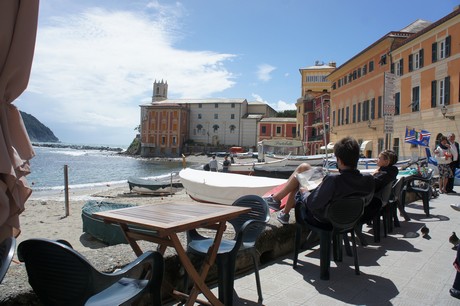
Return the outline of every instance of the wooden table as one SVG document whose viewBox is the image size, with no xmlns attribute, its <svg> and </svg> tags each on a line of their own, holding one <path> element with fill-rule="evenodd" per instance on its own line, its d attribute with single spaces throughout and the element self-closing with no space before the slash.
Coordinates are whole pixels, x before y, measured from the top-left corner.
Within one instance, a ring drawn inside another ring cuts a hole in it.
<svg viewBox="0 0 460 306">
<path fill-rule="evenodd" d="M 154 242 L 160 244 L 158 249 L 163 255 L 167 246 L 175 248 L 179 258 L 189 276 L 194 281 L 194 286 L 188 298 L 187 305 L 193 305 L 201 291 L 212 305 L 223 305 L 204 283 L 209 270 L 216 258 L 217 253 L 227 221 L 249 211 L 249 208 L 235 206 L 195 203 L 161 203 L 163 204 L 146 205 L 108 211 L 94 213 L 94 215 L 103 218 L 105 222 L 118 224 L 135 253 L 139 256 L 143 253 L 136 241 L 143 240 Z M 178 237 L 177 233 L 203 227 L 210 227 L 217 230 L 213 243 L 208 252 L 200 272 L 196 271 Z M 135 229 L 146 230 L 144 232 Z"/>
</svg>

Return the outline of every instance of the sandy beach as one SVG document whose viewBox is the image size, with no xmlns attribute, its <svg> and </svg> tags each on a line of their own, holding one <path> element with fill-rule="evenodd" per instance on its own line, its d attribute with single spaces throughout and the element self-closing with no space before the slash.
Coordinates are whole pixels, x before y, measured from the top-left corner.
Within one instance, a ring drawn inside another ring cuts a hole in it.
<svg viewBox="0 0 460 306">
<path fill-rule="evenodd" d="M 69 189 L 69 216 L 66 216 L 65 199 L 65 194 L 64 190 L 47 191 L 34 191 L 25 204 L 25 210 L 20 216 L 21 233 L 18 238 L 18 243 L 30 238 L 39 238 L 64 239 L 70 242 L 77 251 L 84 251 L 87 247 L 92 247 L 99 242 L 87 234 L 83 233 L 82 228 L 81 209 L 88 200 L 93 200 L 142 205 L 165 202 L 193 201 L 186 193 L 184 189 L 180 188 L 175 194 L 159 196 L 142 194 L 130 191 L 127 182 L 113 185 L 88 188 Z M 188 156 L 186 162 L 196 164 L 204 164 L 210 159 L 206 156 Z"/>
</svg>

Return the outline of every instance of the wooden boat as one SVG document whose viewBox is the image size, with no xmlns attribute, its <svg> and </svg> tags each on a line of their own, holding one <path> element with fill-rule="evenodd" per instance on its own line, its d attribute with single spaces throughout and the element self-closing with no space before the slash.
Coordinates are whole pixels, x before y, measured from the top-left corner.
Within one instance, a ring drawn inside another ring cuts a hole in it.
<svg viewBox="0 0 460 306">
<path fill-rule="evenodd" d="M 94 216 L 94 213 L 103 211 L 126 208 L 137 206 L 136 204 L 115 203 L 102 201 L 91 200 L 86 202 L 82 209 L 83 232 L 88 234 L 108 245 L 114 245 L 123 243 L 128 244 L 121 228 L 117 224 L 107 223 L 101 218 Z M 130 231 L 146 233 L 148 231 L 138 228 L 135 226 L 130 227 Z"/>
<path fill-rule="evenodd" d="M 261 196 L 271 189 L 286 182 L 286 179 L 281 179 L 243 175 L 231 173 L 211 172 L 186 168 L 179 172 L 180 179 L 188 195 L 193 199 L 197 201 L 204 202 L 230 205 L 238 198 L 244 195 L 252 194 Z"/>
<path fill-rule="evenodd" d="M 127 242 L 122 231 L 118 225 L 105 223 L 102 219 L 97 217 L 93 216 L 93 213 L 98 212 L 116 209 L 131 207 L 137 205 L 114 203 L 106 202 L 102 201 L 98 201 L 90 200 L 83 206 L 82 211 L 83 232 L 87 233 L 99 240 L 109 245 L 114 245 L 124 243 L 126 244 Z"/>
<path fill-rule="evenodd" d="M 144 193 L 153 194 L 160 194 L 173 193 L 177 191 L 177 188 L 183 187 L 177 174 L 172 177 L 167 177 L 156 179 L 148 179 L 133 177 L 129 177 L 128 181 L 130 192 Z"/>
</svg>

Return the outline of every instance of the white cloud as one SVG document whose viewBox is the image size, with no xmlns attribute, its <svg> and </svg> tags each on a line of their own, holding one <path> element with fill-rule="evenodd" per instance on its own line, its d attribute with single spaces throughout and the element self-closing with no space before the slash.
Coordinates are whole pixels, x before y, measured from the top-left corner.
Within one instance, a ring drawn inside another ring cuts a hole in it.
<svg viewBox="0 0 460 306">
<path fill-rule="evenodd" d="M 89 9 L 79 14 L 63 17 L 56 17 L 39 24 L 33 67 L 27 95 L 21 102 L 38 111 L 42 111 L 43 115 L 32 113 L 38 118 L 45 117 L 56 122 L 56 126 L 63 123 L 76 127 L 75 132 L 85 128 L 96 130 L 109 127 L 113 133 L 126 128 L 130 131 L 139 124 L 139 104 L 146 103 L 152 95 L 152 84 L 155 79 L 174 80 L 174 85 L 169 87 L 169 96 L 183 98 L 203 98 L 234 86 L 234 76 L 223 65 L 235 56 L 231 54 L 218 53 L 210 51 L 188 51 L 175 48 L 174 44 L 180 37 L 176 20 L 180 15 L 180 5 L 176 4 L 173 9 L 167 10 L 154 1 L 149 4 L 149 10 L 156 9 L 155 15 L 149 15 L 145 12 L 118 11 L 95 8 Z M 41 107 L 31 106 L 41 100 Z"/>
<path fill-rule="evenodd" d="M 268 81 L 272 78 L 270 74 L 277 68 L 268 64 L 262 64 L 258 66 L 257 72 L 257 76 L 259 80 L 264 81 Z"/>
<path fill-rule="evenodd" d="M 281 100 L 279 100 L 274 108 L 278 111 L 291 110 L 295 110 L 296 108 L 295 104 L 291 103 L 291 104 Z"/>
</svg>

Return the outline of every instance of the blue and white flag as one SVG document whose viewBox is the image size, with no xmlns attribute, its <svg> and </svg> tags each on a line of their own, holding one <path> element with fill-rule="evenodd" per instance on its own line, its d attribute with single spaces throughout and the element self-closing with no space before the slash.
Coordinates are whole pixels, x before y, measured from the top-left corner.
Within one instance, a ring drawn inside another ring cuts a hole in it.
<svg viewBox="0 0 460 306">
<path fill-rule="evenodd" d="M 405 142 L 417 145 L 429 147 L 429 144 L 431 134 L 430 132 L 425 130 L 412 128 L 406 126 L 405 141 Z"/>
</svg>

